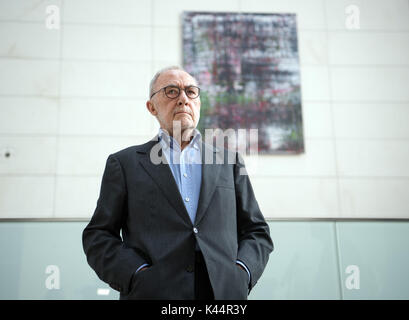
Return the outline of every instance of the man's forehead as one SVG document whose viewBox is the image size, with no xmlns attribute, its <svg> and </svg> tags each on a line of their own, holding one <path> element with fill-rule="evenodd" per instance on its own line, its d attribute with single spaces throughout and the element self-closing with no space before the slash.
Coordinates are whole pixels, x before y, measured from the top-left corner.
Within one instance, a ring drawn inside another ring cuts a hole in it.
<svg viewBox="0 0 409 320">
<path fill-rule="evenodd" d="M 162 85 L 174 84 L 193 85 L 197 85 L 197 83 L 195 79 L 188 73 L 182 70 L 167 70 L 161 74 L 157 80 L 157 85 L 163 86 Z"/>
</svg>

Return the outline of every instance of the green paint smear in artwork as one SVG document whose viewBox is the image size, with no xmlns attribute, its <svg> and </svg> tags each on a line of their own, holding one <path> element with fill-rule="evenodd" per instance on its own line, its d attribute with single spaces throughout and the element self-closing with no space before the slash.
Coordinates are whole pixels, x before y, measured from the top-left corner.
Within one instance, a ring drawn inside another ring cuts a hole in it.
<svg viewBox="0 0 409 320">
<path fill-rule="evenodd" d="M 244 105 L 255 102 L 255 98 L 248 96 L 244 94 L 233 93 L 229 93 L 225 92 L 227 93 L 220 93 L 216 95 L 215 100 L 216 103 L 224 105 L 231 104 L 235 104 Z"/>
</svg>

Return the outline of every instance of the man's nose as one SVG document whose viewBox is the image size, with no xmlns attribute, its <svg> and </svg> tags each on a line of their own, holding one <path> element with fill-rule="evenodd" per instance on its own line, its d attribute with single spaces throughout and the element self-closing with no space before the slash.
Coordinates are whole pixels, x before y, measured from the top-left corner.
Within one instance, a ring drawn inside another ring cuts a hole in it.
<svg viewBox="0 0 409 320">
<path fill-rule="evenodd" d="M 187 96 L 185 91 L 181 89 L 180 94 L 178 98 L 178 104 L 179 106 L 183 105 L 187 105 L 187 103 L 189 99 Z"/>
</svg>

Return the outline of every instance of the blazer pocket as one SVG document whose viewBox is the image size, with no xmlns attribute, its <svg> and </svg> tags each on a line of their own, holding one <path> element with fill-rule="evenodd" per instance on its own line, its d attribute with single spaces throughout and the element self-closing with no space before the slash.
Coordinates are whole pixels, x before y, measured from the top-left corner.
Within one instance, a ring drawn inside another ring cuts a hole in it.
<svg viewBox="0 0 409 320">
<path fill-rule="evenodd" d="M 222 175 L 220 176 L 219 177 L 216 186 L 221 188 L 234 189 L 234 183 L 233 179 L 230 178 L 223 175 Z"/>
<path fill-rule="evenodd" d="M 236 264 L 236 266 L 239 270 L 240 271 L 242 272 L 240 273 L 243 278 L 244 276 L 246 281 L 247 286 L 249 281 L 249 276 L 246 270 L 245 270 L 240 266 Z"/>
<path fill-rule="evenodd" d="M 229 189 L 234 190 L 234 187 L 230 185 L 224 184 L 219 184 L 217 185 L 216 186 L 216 187 L 221 188 Z"/>
<path fill-rule="evenodd" d="M 242 300 L 246 300 L 248 296 L 248 292 L 249 280 L 247 272 L 240 267 L 236 264 L 235 268 L 237 269 L 236 272 L 236 277 L 238 284 L 239 291 L 237 299 Z"/>
<path fill-rule="evenodd" d="M 144 286 L 149 286 L 149 276 L 152 271 L 153 267 L 154 266 L 149 266 L 148 268 L 139 271 L 134 274 L 133 277 L 131 285 L 131 289 L 129 293 L 130 298 L 131 297 L 137 295 L 137 292 L 142 290 L 143 291 L 144 290 Z M 148 283 L 145 282 L 148 281 Z"/>
</svg>

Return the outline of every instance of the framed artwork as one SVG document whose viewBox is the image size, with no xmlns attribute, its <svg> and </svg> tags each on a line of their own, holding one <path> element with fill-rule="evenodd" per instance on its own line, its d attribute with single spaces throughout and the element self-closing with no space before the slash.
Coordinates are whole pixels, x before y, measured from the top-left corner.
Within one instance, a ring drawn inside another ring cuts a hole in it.
<svg viewBox="0 0 409 320">
<path fill-rule="evenodd" d="M 258 154 L 295 154 L 304 152 L 299 60 L 297 36 L 296 18 L 294 14 L 223 13 L 215 12 L 184 12 L 182 16 L 183 30 L 183 67 L 198 80 L 201 88 L 201 114 L 198 128 L 204 135 L 204 130 L 219 128 L 223 130 L 258 129 Z"/>
</svg>

